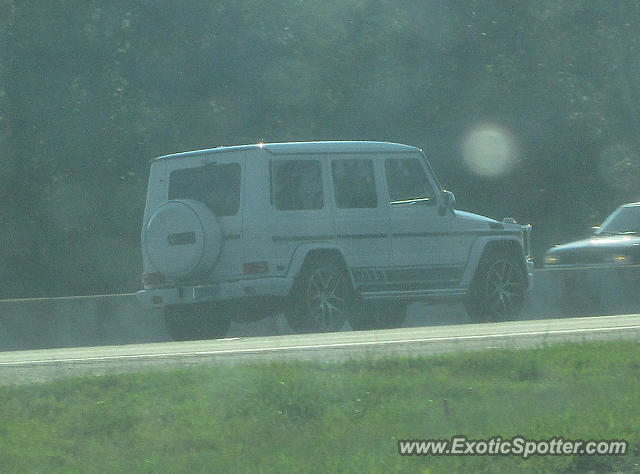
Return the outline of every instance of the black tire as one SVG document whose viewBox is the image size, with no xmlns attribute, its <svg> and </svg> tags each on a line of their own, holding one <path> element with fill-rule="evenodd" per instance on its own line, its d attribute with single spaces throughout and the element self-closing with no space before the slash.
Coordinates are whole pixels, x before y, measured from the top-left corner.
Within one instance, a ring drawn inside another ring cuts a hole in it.
<svg viewBox="0 0 640 474">
<path fill-rule="evenodd" d="M 285 312 L 285 316 L 291 328 L 298 333 L 323 332 L 340 331 L 353 308 L 354 298 L 353 289 L 345 271 L 333 262 L 326 262 L 314 261 L 305 266 L 305 267 L 295 283 L 291 293 L 291 300 Z"/>
<path fill-rule="evenodd" d="M 213 305 L 205 304 L 193 304 L 187 305 L 167 306 L 164 311 L 165 322 L 168 333 L 175 341 L 190 340 L 194 340 L 215 339 L 224 337 L 228 332 L 230 325 L 230 320 L 228 316 Z"/>
<path fill-rule="evenodd" d="M 395 302 L 381 302 L 377 303 L 368 303 L 359 305 L 358 309 L 353 311 L 349 318 L 350 324 L 354 330 L 383 329 L 399 328 L 403 326 L 407 316 L 407 304 Z"/>
<path fill-rule="evenodd" d="M 483 256 L 477 269 L 471 286 L 469 298 L 464 302 L 465 308 L 471 320 L 475 322 L 498 321 L 516 320 L 524 304 L 526 292 L 527 280 L 526 274 L 522 266 L 515 257 L 508 253 L 497 251 L 490 251 Z"/>
</svg>

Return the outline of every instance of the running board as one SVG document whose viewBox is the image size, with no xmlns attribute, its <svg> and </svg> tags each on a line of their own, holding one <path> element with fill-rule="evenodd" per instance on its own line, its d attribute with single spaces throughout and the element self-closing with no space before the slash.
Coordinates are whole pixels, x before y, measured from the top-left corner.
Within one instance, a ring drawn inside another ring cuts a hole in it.
<svg viewBox="0 0 640 474">
<path fill-rule="evenodd" d="M 409 300 L 417 301 L 422 300 L 459 299 L 467 295 L 468 291 L 465 289 L 441 289 L 437 290 L 421 290 L 399 291 L 362 292 L 361 296 L 363 300 L 394 299 Z"/>
</svg>

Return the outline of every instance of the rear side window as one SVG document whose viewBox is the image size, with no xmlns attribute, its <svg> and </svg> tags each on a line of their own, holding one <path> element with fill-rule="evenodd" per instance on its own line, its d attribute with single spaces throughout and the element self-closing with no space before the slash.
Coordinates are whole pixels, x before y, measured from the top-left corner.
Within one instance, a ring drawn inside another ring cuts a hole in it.
<svg viewBox="0 0 640 474">
<path fill-rule="evenodd" d="M 175 170 L 170 174 L 169 183 L 169 199 L 192 199 L 202 202 L 210 208 L 214 215 L 219 217 L 235 215 L 239 211 L 240 195 L 240 185 L 241 167 L 237 162 L 228 164 L 210 164 L 200 167 Z"/>
<path fill-rule="evenodd" d="M 434 205 L 436 202 L 434 198 L 435 194 L 421 163 L 418 158 L 394 158 L 385 160 L 385 170 L 391 203 L 396 203 L 405 201 L 418 200 L 424 201 L 427 205 Z"/>
<path fill-rule="evenodd" d="M 367 159 L 345 159 L 332 161 L 332 173 L 337 207 L 342 209 L 353 208 L 373 208 L 377 207 L 377 201 L 373 162 Z"/>
<path fill-rule="evenodd" d="M 323 204 L 322 176 L 320 162 L 316 160 L 281 160 L 271 162 L 271 202 L 279 210 L 306 210 L 321 209 Z"/>
</svg>

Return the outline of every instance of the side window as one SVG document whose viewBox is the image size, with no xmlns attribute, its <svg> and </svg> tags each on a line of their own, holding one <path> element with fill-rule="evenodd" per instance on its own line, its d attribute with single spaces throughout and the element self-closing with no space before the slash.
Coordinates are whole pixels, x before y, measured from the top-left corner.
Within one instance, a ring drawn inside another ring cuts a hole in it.
<svg viewBox="0 0 640 474">
<path fill-rule="evenodd" d="M 176 170 L 170 173 L 168 199 L 192 199 L 202 202 L 210 208 L 215 216 L 232 216 L 238 212 L 240 200 L 240 183 L 241 167 L 237 162 L 228 164 L 210 164 L 199 167 Z"/>
<path fill-rule="evenodd" d="M 368 159 L 345 159 L 332 161 L 332 172 L 336 203 L 337 207 L 342 209 L 351 208 L 373 208 L 377 207 L 377 201 L 373 162 Z"/>
<path fill-rule="evenodd" d="M 435 194 L 421 163 L 418 158 L 394 158 L 385 160 L 385 169 L 391 204 L 404 201 L 420 200 L 429 205 L 436 205 Z"/>
<path fill-rule="evenodd" d="M 320 162 L 316 160 L 280 160 L 271 162 L 271 202 L 279 210 L 306 210 L 321 209 L 323 204 L 322 176 Z"/>
</svg>

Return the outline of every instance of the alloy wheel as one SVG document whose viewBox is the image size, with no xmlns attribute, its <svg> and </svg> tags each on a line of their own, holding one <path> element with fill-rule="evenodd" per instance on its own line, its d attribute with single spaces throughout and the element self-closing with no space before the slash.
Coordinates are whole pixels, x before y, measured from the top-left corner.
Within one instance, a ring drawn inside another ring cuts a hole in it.
<svg viewBox="0 0 640 474">
<path fill-rule="evenodd" d="M 522 277 L 522 273 L 511 261 L 501 259 L 494 262 L 488 270 L 486 278 L 486 297 L 488 314 L 492 315 L 492 319 L 498 321 L 510 320 L 515 318 L 524 300 L 524 283 Z"/>
<path fill-rule="evenodd" d="M 349 306 L 348 296 L 348 286 L 343 275 L 327 267 L 321 267 L 310 273 L 306 287 L 305 300 L 307 313 L 319 331 L 337 331 L 341 329 L 346 320 Z"/>
</svg>

